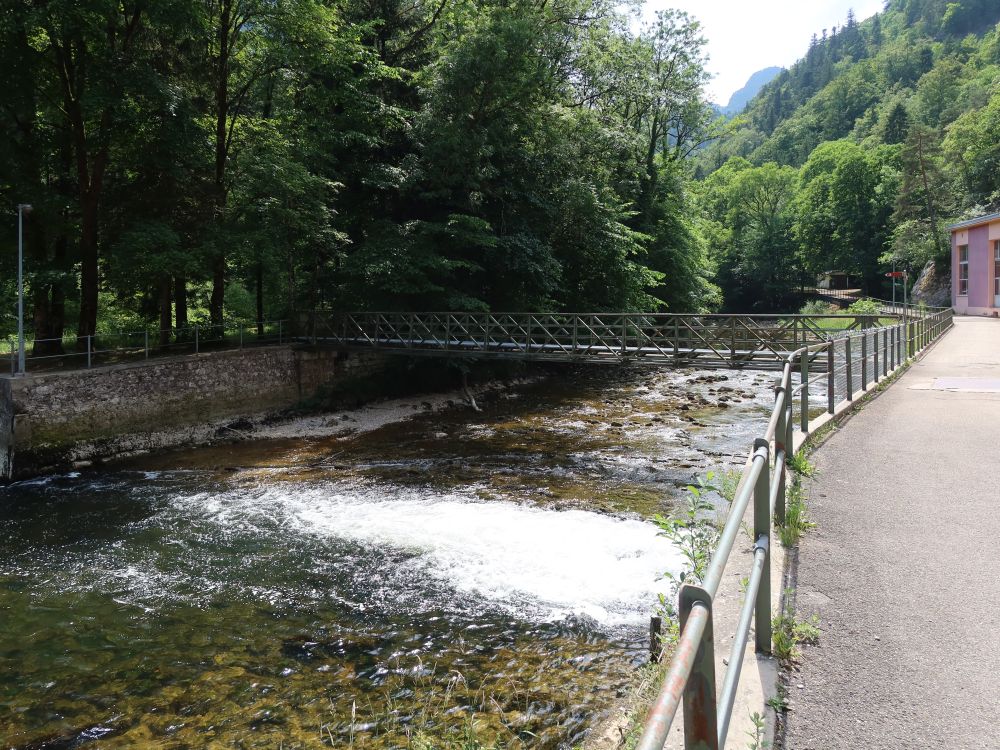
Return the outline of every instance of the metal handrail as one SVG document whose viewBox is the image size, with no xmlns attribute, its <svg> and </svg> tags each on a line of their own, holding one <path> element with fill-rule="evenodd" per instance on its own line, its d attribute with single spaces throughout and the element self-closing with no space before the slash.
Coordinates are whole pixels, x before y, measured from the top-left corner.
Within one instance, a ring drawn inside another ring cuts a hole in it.
<svg viewBox="0 0 1000 750">
<path fill-rule="evenodd" d="M 949 307 L 889 326 L 874 328 L 800 348 L 788 355 L 775 388 L 775 404 L 763 435 L 754 441 L 753 452 L 742 474 L 724 526 L 702 585 L 683 584 L 678 591 L 680 630 L 663 683 L 645 721 L 636 750 L 662 750 L 677 711 L 683 700 L 685 745 L 686 750 L 717 750 L 725 747 L 752 621 L 757 653 L 770 654 L 772 637 L 770 565 L 772 525 L 783 523 L 786 499 L 786 458 L 794 449 L 794 411 L 796 395 L 800 414 L 800 437 L 804 440 L 819 424 L 843 411 L 953 326 L 953 313 Z M 749 504 L 753 497 L 754 537 L 753 560 L 721 690 L 716 696 L 712 606 Z M 819 380 L 810 378 L 810 362 L 824 350 L 828 356 L 826 417 L 810 420 L 810 386 Z M 855 391 L 851 366 L 851 342 L 872 360 L 872 368 L 862 367 L 859 388 Z M 843 397 L 838 400 L 835 359 L 843 351 L 848 379 Z M 800 382 L 793 387 L 792 376 L 798 368 Z"/>
</svg>

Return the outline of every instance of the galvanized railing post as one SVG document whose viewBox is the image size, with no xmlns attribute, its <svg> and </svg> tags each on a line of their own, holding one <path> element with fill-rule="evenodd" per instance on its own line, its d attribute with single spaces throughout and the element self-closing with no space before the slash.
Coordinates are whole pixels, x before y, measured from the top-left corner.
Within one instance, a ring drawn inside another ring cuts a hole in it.
<svg viewBox="0 0 1000 750">
<path fill-rule="evenodd" d="M 144 331 L 144 358 L 148 360 L 149 356 L 149 334 L 148 329 Z"/>
<path fill-rule="evenodd" d="M 828 394 L 828 413 L 834 414 L 836 405 L 835 390 L 836 385 L 835 372 L 835 341 L 830 341 L 827 346 L 827 364 L 828 368 L 827 377 L 828 381 L 827 386 Z"/>
<path fill-rule="evenodd" d="M 795 452 L 794 441 L 793 399 L 790 391 L 785 400 L 786 405 L 785 434 L 786 459 Z M 790 372 L 789 374 L 789 390 L 791 385 Z"/>
<path fill-rule="evenodd" d="M 873 350 L 873 375 L 872 382 L 877 383 L 879 379 L 880 375 L 879 344 L 879 333 L 878 328 L 874 329 Z"/>
<path fill-rule="evenodd" d="M 87 368 L 90 369 L 92 364 L 92 342 L 93 338 L 91 335 L 87 335 L 86 338 L 87 364 Z"/>
<path fill-rule="evenodd" d="M 675 363 L 679 363 L 680 359 L 680 318 L 675 315 L 674 318 L 674 355 Z"/>
<path fill-rule="evenodd" d="M 889 333 L 889 329 L 884 329 L 882 339 L 883 339 L 882 362 L 882 371 L 883 377 L 887 376 L 889 371 L 888 355 L 889 343 L 888 345 Z"/>
<path fill-rule="evenodd" d="M 851 338 L 849 335 L 845 338 L 846 366 L 846 398 L 848 402 L 853 401 L 853 367 L 851 347 Z"/>
<path fill-rule="evenodd" d="M 801 378 L 800 401 L 800 428 L 803 436 L 808 433 L 809 413 L 809 370 L 808 351 L 803 351 L 800 357 L 800 370 Z"/>
<path fill-rule="evenodd" d="M 239 335 L 239 349 L 243 349 L 243 335 L 244 327 L 241 322 L 238 327 Z"/>
<path fill-rule="evenodd" d="M 529 313 L 526 329 L 526 335 L 525 352 L 529 354 L 532 344 L 532 317 Z M 450 339 L 450 328 L 449 330 L 449 341 Z"/>
<path fill-rule="evenodd" d="M 892 372 L 896 370 L 896 326 L 889 329 L 889 371 Z"/>
<path fill-rule="evenodd" d="M 866 332 L 862 332 L 861 339 L 861 386 L 860 390 L 863 392 L 867 388 L 868 378 L 868 336 Z"/>
<path fill-rule="evenodd" d="M 622 340 L 621 353 L 623 360 L 627 355 L 627 347 L 628 325 L 628 315 L 622 315 Z"/>
<path fill-rule="evenodd" d="M 771 529 L 769 453 L 768 440 L 759 437 L 755 442 L 754 455 L 764 454 L 765 458 L 754 488 L 754 538 L 757 545 L 767 544 L 768 550 L 765 555 L 762 574 L 755 604 L 755 627 L 756 649 L 758 653 L 770 654 L 772 636 L 771 627 L 770 544 Z"/>
<path fill-rule="evenodd" d="M 194 335 L 195 353 L 199 353 L 199 328 L 196 323 L 194 326 Z"/>
<path fill-rule="evenodd" d="M 785 401 L 790 398 L 782 376 L 775 389 L 775 409 L 779 413 L 775 431 L 775 471 L 779 471 L 777 479 L 777 491 L 775 501 L 775 519 L 777 523 L 783 523 L 785 512 L 786 484 L 786 475 L 785 468 L 791 448 L 785 441 L 787 436 L 787 428 L 786 424 L 787 410 L 785 406 Z M 777 463 L 778 453 L 783 453 L 785 463 L 779 470 Z M 791 381 L 789 369 L 789 386 Z"/>
<path fill-rule="evenodd" d="M 679 591 L 680 633 L 684 631 L 685 627 L 695 608 L 703 609 L 707 614 L 707 621 L 702 633 L 683 695 L 685 750 L 718 750 L 718 741 L 714 641 L 712 622 L 712 598 L 705 589 L 685 584 Z"/>
<path fill-rule="evenodd" d="M 282 344 L 283 336 L 283 321 L 279 319 L 278 324 L 278 345 Z"/>
<path fill-rule="evenodd" d="M 732 318 L 731 335 L 731 339 L 730 360 L 734 367 L 735 366 L 736 360 L 736 346 L 737 324 L 736 316 Z"/>
</svg>

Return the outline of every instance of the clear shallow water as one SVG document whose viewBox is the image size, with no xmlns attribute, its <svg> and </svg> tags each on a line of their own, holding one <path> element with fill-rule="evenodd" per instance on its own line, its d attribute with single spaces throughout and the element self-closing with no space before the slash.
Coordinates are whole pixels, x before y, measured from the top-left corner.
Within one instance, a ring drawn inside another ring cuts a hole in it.
<svg viewBox="0 0 1000 750">
<path fill-rule="evenodd" d="M 634 665 L 645 658 L 645 627 L 665 570 L 676 568 L 676 554 L 638 514 L 669 507 L 676 489 L 662 479 L 672 473 L 692 475 L 693 442 L 726 443 L 707 419 L 725 410 L 708 408 L 693 435 L 681 417 L 664 418 L 670 404 L 620 383 L 599 379 L 579 383 L 573 397 L 553 404 L 545 389 L 489 407 L 486 414 L 431 415 L 365 435 L 317 441 L 269 441 L 148 458 L 110 471 L 45 479 L 1 489 L 0 629 L 0 738 L 10 747 L 272 747 L 404 747 L 415 730 L 442 737 L 469 728 L 513 746 L 562 747 L 578 741 L 628 682 Z M 746 398 L 742 414 L 760 418 L 758 398 Z"/>
</svg>

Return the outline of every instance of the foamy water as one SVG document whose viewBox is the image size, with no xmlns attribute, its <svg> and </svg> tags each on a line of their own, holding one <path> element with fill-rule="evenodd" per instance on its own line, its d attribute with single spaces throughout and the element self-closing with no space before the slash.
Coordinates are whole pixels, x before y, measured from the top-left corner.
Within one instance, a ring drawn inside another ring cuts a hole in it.
<svg viewBox="0 0 1000 750">
<path fill-rule="evenodd" d="M 667 588 L 663 573 L 680 570 L 680 556 L 651 523 L 578 510 L 559 511 L 498 501 L 482 502 L 461 494 L 429 495 L 417 490 L 350 485 L 300 486 L 284 485 L 215 495 L 201 494 L 177 499 L 184 511 L 230 529 L 299 535 L 319 540 L 343 540 L 404 553 L 399 564 L 454 591 L 532 619 L 560 619 L 569 615 L 587 615 L 605 627 L 636 624 L 647 619 L 658 594 Z"/>
</svg>

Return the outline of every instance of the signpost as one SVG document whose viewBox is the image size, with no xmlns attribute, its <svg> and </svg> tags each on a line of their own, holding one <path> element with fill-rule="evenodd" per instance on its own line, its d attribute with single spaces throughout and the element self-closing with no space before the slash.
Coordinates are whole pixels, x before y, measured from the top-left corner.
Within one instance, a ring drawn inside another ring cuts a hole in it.
<svg viewBox="0 0 1000 750">
<path fill-rule="evenodd" d="M 896 278 L 905 278 L 905 272 L 902 272 L 894 270 L 886 273 L 885 276 L 892 279 L 892 296 L 893 308 L 895 311 L 896 299 Z M 904 301 L 905 299 L 905 283 L 904 281 Z"/>
</svg>

